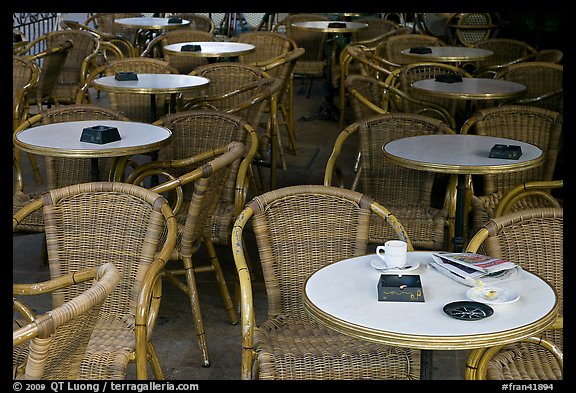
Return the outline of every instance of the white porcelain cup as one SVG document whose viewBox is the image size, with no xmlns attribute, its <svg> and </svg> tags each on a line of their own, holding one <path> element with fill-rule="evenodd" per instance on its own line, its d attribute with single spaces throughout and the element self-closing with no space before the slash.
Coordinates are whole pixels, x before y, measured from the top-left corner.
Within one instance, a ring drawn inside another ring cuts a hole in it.
<svg viewBox="0 0 576 393">
<path fill-rule="evenodd" d="M 377 246 L 376 251 L 376 255 L 383 260 L 387 268 L 396 268 L 405 266 L 407 259 L 407 243 L 403 241 L 399 240 L 390 240 L 385 242 L 384 246 Z"/>
</svg>

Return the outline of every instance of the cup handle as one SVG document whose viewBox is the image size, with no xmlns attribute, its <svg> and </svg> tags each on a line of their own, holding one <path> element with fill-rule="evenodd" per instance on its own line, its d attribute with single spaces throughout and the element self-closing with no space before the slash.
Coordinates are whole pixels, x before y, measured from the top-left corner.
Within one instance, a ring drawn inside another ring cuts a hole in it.
<svg viewBox="0 0 576 393">
<path fill-rule="evenodd" d="M 376 254 L 381 258 L 383 259 L 385 254 L 385 247 L 383 246 L 377 246 L 376 250 Z"/>
</svg>

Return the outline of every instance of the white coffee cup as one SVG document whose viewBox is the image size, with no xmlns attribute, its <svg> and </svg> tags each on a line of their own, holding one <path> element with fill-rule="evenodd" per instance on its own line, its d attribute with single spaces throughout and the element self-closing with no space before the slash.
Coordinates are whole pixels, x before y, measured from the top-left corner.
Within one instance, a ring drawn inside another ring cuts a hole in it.
<svg viewBox="0 0 576 393">
<path fill-rule="evenodd" d="M 407 243 L 403 241 L 399 240 L 390 240 L 385 242 L 384 246 L 376 246 L 376 255 L 383 260 L 387 268 L 396 268 L 405 266 L 407 259 Z"/>
</svg>

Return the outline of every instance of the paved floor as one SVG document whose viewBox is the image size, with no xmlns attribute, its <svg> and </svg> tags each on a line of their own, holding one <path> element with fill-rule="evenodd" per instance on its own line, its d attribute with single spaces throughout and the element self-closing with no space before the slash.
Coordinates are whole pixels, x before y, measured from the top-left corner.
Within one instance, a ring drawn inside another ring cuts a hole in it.
<svg viewBox="0 0 576 393">
<path fill-rule="evenodd" d="M 166 282 L 158 321 L 153 338 L 166 378 L 174 380 L 238 380 L 240 376 L 241 352 L 241 326 L 229 324 L 213 275 L 206 273 L 198 275 L 198 289 L 206 331 L 211 367 L 202 367 L 187 297 L 172 285 Z M 307 84 L 297 79 L 295 83 L 295 122 L 297 130 L 298 148 L 296 155 L 286 152 L 288 170 L 278 170 L 277 187 L 298 184 L 322 184 L 324 169 L 334 141 L 340 130 L 337 122 L 314 119 L 309 119 L 323 100 L 324 90 L 321 82 L 315 81 L 310 97 L 305 96 Z M 40 260 L 42 235 L 13 236 L 13 282 L 32 282 L 48 279 L 48 269 Z M 433 378 L 437 380 L 462 380 L 467 351 L 438 351 L 433 353 L 434 359 Z M 253 281 L 255 308 L 257 322 L 266 317 L 266 296 L 261 274 Z M 220 246 L 217 250 L 230 288 L 234 278 L 234 263 L 229 249 Z M 352 174 L 350 170 L 355 151 L 352 147 L 343 157 L 343 169 L 349 185 Z M 29 192 L 42 187 L 35 185 L 29 166 L 25 165 L 25 184 Z M 49 299 L 45 299 L 36 305 L 39 311 L 48 306 Z M 254 242 L 249 233 L 246 241 L 254 253 Z M 201 252 L 196 257 L 199 261 L 205 255 Z M 133 377 L 135 372 L 131 369 L 128 377 Z M 257 258 L 253 258 L 258 269 Z"/>
</svg>

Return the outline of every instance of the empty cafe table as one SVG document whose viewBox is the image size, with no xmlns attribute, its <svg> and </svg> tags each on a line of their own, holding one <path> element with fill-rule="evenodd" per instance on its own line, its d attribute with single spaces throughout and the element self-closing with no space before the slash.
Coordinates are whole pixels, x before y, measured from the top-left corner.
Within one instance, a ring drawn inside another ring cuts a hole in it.
<svg viewBox="0 0 576 393">
<path fill-rule="evenodd" d="M 544 157 L 542 150 L 536 146 L 520 141 L 511 139 L 477 135 L 458 134 L 452 135 L 438 135 L 422 135 L 398 139 L 387 143 L 382 148 L 384 156 L 399 165 L 418 170 L 457 175 L 456 206 L 453 245 L 454 252 L 461 252 L 465 243 L 464 232 L 465 221 L 464 212 L 466 185 L 466 176 L 476 174 L 489 174 L 524 170 L 538 166 L 542 164 Z M 522 153 L 518 159 L 489 158 L 491 148 L 496 144 L 520 146 Z"/>
<path fill-rule="evenodd" d="M 458 63 L 473 61 L 481 61 L 486 59 L 493 55 L 493 52 L 489 50 L 478 48 L 454 46 L 433 46 L 421 48 L 425 50 L 416 50 L 413 48 L 408 48 L 401 51 L 402 55 L 415 61 L 428 62 L 428 61 L 435 62 Z"/>
<path fill-rule="evenodd" d="M 134 42 L 136 47 L 143 49 L 147 41 L 153 39 L 155 34 L 157 34 L 162 31 L 182 28 L 189 25 L 190 21 L 183 19 L 163 17 L 128 17 L 126 18 L 119 18 L 114 20 L 114 23 L 122 27 L 129 28 L 138 29 L 139 33 L 135 36 L 136 42 Z M 144 40 L 144 42 L 140 42 L 140 40 Z"/>
<path fill-rule="evenodd" d="M 196 76 L 177 74 L 143 74 L 137 73 L 137 80 L 117 80 L 114 75 L 97 78 L 92 82 L 92 86 L 99 90 L 114 93 L 147 94 L 151 96 L 151 112 L 149 121 L 153 121 L 157 120 L 156 107 L 156 94 L 170 94 L 171 97 L 169 110 L 173 112 L 177 110 L 176 103 L 176 96 L 179 94 L 199 90 L 207 86 L 211 82 L 208 78 Z"/>
<path fill-rule="evenodd" d="M 92 181 L 99 180 L 98 158 L 111 157 L 117 158 L 111 169 L 109 180 L 121 181 L 128 158 L 133 155 L 154 152 L 168 145 L 171 141 L 172 134 L 170 130 L 164 127 L 144 123 L 127 121 L 97 120 L 85 120 L 42 125 L 22 130 L 16 133 L 13 138 L 15 145 L 23 151 L 46 156 L 74 158 L 91 158 Z M 84 128 L 93 127 L 99 125 L 117 128 L 121 139 L 117 141 L 103 144 L 99 144 L 80 141 L 82 133 Z"/>
<path fill-rule="evenodd" d="M 490 304 L 494 314 L 481 319 L 463 321 L 450 316 L 442 309 L 449 303 L 468 300 L 466 293 L 469 287 L 449 278 L 428 265 L 432 260 L 432 252 L 416 251 L 407 254 L 407 265 L 419 266 L 401 276 L 409 283 L 413 275 L 419 275 L 423 301 L 379 301 L 377 285 L 381 274 L 387 274 L 371 266 L 371 260 L 378 257 L 372 254 L 342 260 L 323 267 L 307 278 L 303 291 L 304 306 L 313 317 L 326 326 L 347 335 L 381 344 L 422 350 L 421 379 L 433 379 L 432 350 L 463 350 L 502 345 L 536 335 L 552 324 L 556 318 L 558 310 L 557 296 L 553 288 L 538 276 L 523 270 L 515 279 L 498 284 L 518 293 L 518 300 L 503 304 Z M 397 278 L 397 274 L 387 273 Z"/>
<path fill-rule="evenodd" d="M 246 43 L 232 42 L 225 42 L 216 41 L 212 42 L 186 42 L 170 44 L 163 47 L 164 51 L 174 55 L 198 57 L 206 57 L 211 62 L 223 58 L 227 58 L 236 57 L 251 52 L 255 50 L 255 45 Z M 195 50 L 182 50 L 182 48 L 187 46 L 196 46 Z"/>
</svg>

